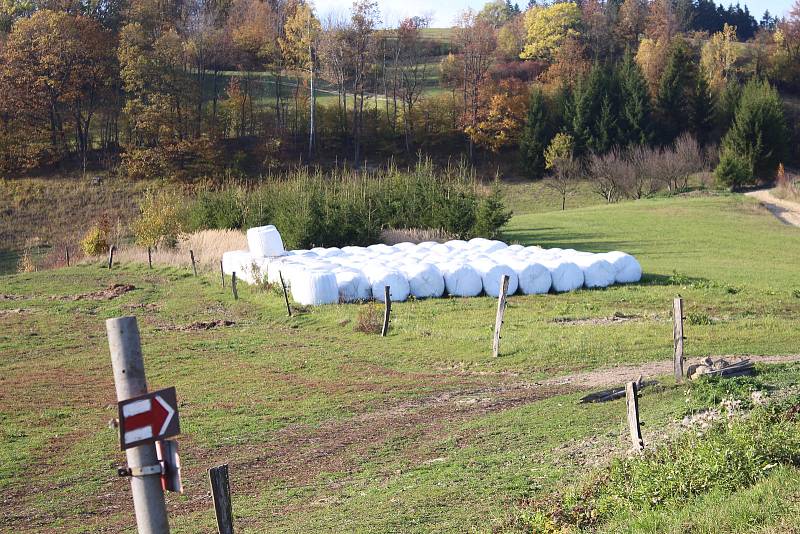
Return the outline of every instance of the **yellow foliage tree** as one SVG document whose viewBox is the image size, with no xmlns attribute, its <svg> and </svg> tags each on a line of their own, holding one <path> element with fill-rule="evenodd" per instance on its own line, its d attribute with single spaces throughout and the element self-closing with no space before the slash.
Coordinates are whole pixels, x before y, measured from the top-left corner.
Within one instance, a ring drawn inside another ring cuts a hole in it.
<svg viewBox="0 0 800 534">
<path fill-rule="evenodd" d="M 534 7 L 528 10 L 525 15 L 525 24 L 527 32 L 527 41 L 519 58 L 525 59 L 551 59 L 567 37 L 576 37 L 580 35 L 578 28 L 581 20 L 580 9 L 576 3 L 570 2 L 562 2 L 546 7 Z"/>
<path fill-rule="evenodd" d="M 478 145 L 497 153 L 502 149 L 517 142 L 525 122 L 527 95 L 524 84 L 518 80 L 509 79 L 501 81 L 498 87 L 485 88 L 483 101 L 487 104 L 480 107 L 479 119 L 475 125 L 468 126 L 465 130 L 466 134 Z"/>
<path fill-rule="evenodd" d="M 735 63 L 738 57 L 738 48 L 736 34 L 736 27 L 725 24 L 723 30 L 714 34 L 702 48 L 701 59 L 701 64 L 709 82 L 711 89 L 718 92 L 724 88 L 730 75 L 734 72 Z"/>
</svg>

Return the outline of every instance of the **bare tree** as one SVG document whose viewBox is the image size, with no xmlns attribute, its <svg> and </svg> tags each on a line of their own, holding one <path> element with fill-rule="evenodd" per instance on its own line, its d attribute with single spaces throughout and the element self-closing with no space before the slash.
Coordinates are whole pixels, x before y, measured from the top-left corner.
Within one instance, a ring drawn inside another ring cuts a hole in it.
<svg viewBox="0 0 800 534">
<path fill-rule="evenodd" d="M 561 209 L 565 211 L 566 200 L 578 191 L 581 177 L 583 173 L 583 169 L 581 161 L 571 156 L 570 157 L 557 159 L 552 163 L 551 168 L 552 172 L 551 177 L 544 182 L 545 186 L 555 191 L 560 195 L 562 202 Z"/>
<path fill-rule="evenodd" d="M 475 127 L 478 119 L 479 97 L 481 85 L 486 81 L 488 72 L 493 60 L 494 51 L 496 44 L 494 28 L 485 21 L 477 17 L 473 10 L 467 10 L 460 15 L 456 23 L 455 34 L 455 43 L 458 48 L 463 70 L 463 89 L 464 111 L 466 126 Z M 469 154 L 470 160 L 474 160 L 474 144 L 470 138 L 469 143 Z"/>
</svg>

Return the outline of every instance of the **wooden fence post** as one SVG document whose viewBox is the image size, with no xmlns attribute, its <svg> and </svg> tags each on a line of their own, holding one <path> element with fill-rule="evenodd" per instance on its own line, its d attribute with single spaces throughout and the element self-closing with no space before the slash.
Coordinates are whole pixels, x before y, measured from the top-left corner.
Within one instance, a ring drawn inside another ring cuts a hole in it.
<svg viewBox="0 0 800 534">
<path fill-rule="evenodd" d="M 292 313 L 291 308 L 288 297 L 287 289 L 281 271 L 279 271 L 279 277 L 282 288 L 284 298 L 288 316 L 292 318 Z"/>
<path fill-rule="evenodd" d="M 108 269 L 111 269 L 113 264 L 113 258 L 116 247 L 115 245 L 111 245 L 109 252 L 108 265 Z"/>
<path fill-rule="evenodd" d="M 236 272 L 233 272 L 232 275 L 231 282 L 232 292 L 235 300 L 238 300 L 237 283 L 236 285 L 237 280 L 236 276 Z"/>
<path fill-rule="evenodd" d="M 386 285 L 384 288 L 384 297 L 385 307 L 383 323 L 381 331 L 381 336 L 386 337 L 388 333 L 391 309 L 390 286 Z"/>
<path fill-rule="evenodd" d="M 149 269 L 152 269 L 152 250 L 150 246 L 147 247 L 148 259 L 148 265 Z"/>
<path fill-rule="evenodd" d="M 627 417 L 631 440 L 633 445 L 633 449 L 637 452 L 643 450 L 644 444 L 641 433 L 638 402 L 638 384 L 634 381 L 626 383 L 625 391 L 626 397 Z"/>
<path fill-rule="evenodd" d="M 197 276 L 197 272 L 195 259 L 194 255 L 193 250 L 190 249 L 190 257 L 194 276 L 196 277 Z"/>
<path fill-rule="evenodd" d="M 223 266 L 223 262 L 221 259 L 219 263 L 220 266 L 220 270 L 222 283 L 222 287 L 225 288 L 225 275 Z"/>
<path fill-rule="evenodd" d="M 683 381 L 684 369 L 683 370 L 684 360 L 684 350 L 683 307 L 683 302 L 681 296 L 674 298 L 673 305 L 673 332 L 674 354 L 674 372 L 675 380 L 679 383 Z"/>
<path fill-rule="evenodd" d="M 509 284 L 509 276 L 504 274 L 501 278 L 496 317 L 493 340 L 493 356 L 498 358 L 500 351 L 501 328 L 503 323 L 506 306 L 506 296 Z"/>
<path fill-rule="evenodd" d="M 230 495 L 229 476 L 227 463 L 208 470 L 219 534 L 233 534 L 233 522 L 232 505 Z"/>
<path fill-rule="evenodd" d="M 69 267 L 70 265 L 70 259 L 69 246 L 65 246 L 65 258 L 66 266 Z"/>
</svg>

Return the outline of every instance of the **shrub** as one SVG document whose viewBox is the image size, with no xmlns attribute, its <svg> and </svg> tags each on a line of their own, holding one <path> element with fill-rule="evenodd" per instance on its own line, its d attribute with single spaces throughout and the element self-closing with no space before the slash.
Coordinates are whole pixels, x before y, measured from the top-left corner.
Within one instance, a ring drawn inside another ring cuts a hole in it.
<svg viewBox="0 0 800 534">
<path fill-rule="evenodd" d="M 375 302 L 369 302 L 360 308 L 355 327 L 355 331 L 370 334 L 380 333 L 383 325 L 383 318 L 382 313 L 378 306 Z"/>
<path fill-rule="evenodd" d="M 149 190 L 145 194 L 140 205 L 140 217 L 132 224 L 136 243 L 142 246 L 165 246 L 171 248 L 177 243 L 177 237 L 182 232 L 183 199 L 177 192 L 169 190 L 161 190 L 155 193 Z"/>
<path fill-rule="evenodd" d="M 500 230 L 511 218 L 513 212 L 506 210 L 502 199 L 502 195 L 497 182 L 494 182 L 491 194 L 481 200 L 477 210 L 474 234 L 483 237 L 491 239 L 497 239 L 500 235 Z"/>
<path fill-rule="evenodd" d="M 746 157 L 737 154 L 730 150 L 724 150 L 721 155 L 719 163 L 715 170 L 715 175 L 718 181 L 724 185 L 733 189 L 746 185 L 752 181 L 753 175 L 751 164 Z"/>
<path fill-rule="evenodd" d="M 101 220 L 90 228 L 85 235 L 80 244 L 82 252 L 88 256 L 94 256 L 102 254 L 108 251 L 110 246 L 109 242 L 110 231 L 110 227 L 106 220 Z"/>
</svg>

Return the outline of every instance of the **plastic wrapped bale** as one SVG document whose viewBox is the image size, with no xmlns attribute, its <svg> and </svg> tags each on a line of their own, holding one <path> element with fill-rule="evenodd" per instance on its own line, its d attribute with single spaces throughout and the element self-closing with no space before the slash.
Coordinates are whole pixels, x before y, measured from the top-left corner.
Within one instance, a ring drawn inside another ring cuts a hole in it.
<svg viewBox="0 0 800 534">
<path fill-rule="evenodd" d="M 452 296 L 463 297 L 473 297 L 479 295 L 483 289 L 483 284 L 480 274 L 469 263 L 463 262 L 453 262 L 444 264 L 438 266 L 443 274 L 447 293 Z"/>
<path fill-rule="evenodd" d="M 471 264 L 481 276 L 484 292 L 488 295 L 494 297 L 498 297 L 500 293 L 500 289 L 501 277 L 508 274 L 509 280 L 507 295 L 513 295 L 518 290 L 518 277 L 514 270 L 509 266 L 505 264 L 495 262 L 487 258 L 480 258 L 471 262 Z"/>
<path fill-rule="evenodd" d="M 390 286 L 390 299 L 393 301 L 406 301 L 410 292 L 410 287 L 407 278 L 401 271 L 381 265 L 371 264 L 364 267 L 363 271 L 370 283 L 373 299 L 384 302 L 384 286 Z"/>
<path fill-rule="evenodd" d="M 522 293 L 527 295 L 536 294 L 543 294 L 548 292 L 552 285 L 552 278 L 549 270 L 542 264 L 532 260 L 529 259 L 525 260 L 510 261 L 509 265 L 517 273 L 519 288 Z"/>
<path fill-rule="evenodd" d="M 285 253 L 282 239 L 277 229 L 272 225 L 267 226 L 251 228 L 247 230 L 247 234 L 248 248 L 254 257 L 258 257 L 279 256 Z"/>
<path fill-rule="evenodd" d="M 253 258 L 252 254 L 248 251 L 237 250 L 233 251 L 224 252 L 222 258 L 222 269 L 224 273 L 229 275 L 236 271 L 238 277 L 242 271 L 244 265 L 251 263 Z"/>
<path fill-rule="evenodd" d="M 632 283 L 640 281 L 642 276 L 642 269 L 640 264 L 632 255 L 619 251 L 614 251 L 597 255 L 611 263 L 615 270 L 615 283 Z"/>
<path fill-rule="evenodd" d="M 520 252 L 525 250 L 525 247 L 521 245 L 517 244 L 513 244 L 508 246 L 508 250 L 515 252 Z"/>
<path fill-rule="evenodd" d="M 405 275 L 408 281 L 410 290 L 410 294 L 417 298 L 423 298 L 440 297 L 444 293 L 445 285 L 443 274 L 435 265 L 428 263 L 403 264 L 400 269 Z"/>
<path fill-rule="evenodd" d="M 336 276 L 332 272 L 313 269 L 308 270 L 307 269 L 294 271 L 292 275 L 291 292 L 293 300 L 303 305 L 320 305 L 337 303 L 339 300 L 339 294 Z"/>
<path fill-rule="evenodd" d="M 450 247 L 445 244 L 437 243 L 429 248 L 428 251 L 430 254 L 447 255 L 451 253 Z"/>
<path fill-rule="evenodd" d="M 416 249 L 416 245 L 414 243 L 408 242 L 402 242 L 394 245 L 392 246 L 395 248 L 401 251 L 408 251 Z"/>
<path fill-rule="evenodd" d="M 451 240 L 444 243 L 447 246 L 452 250 L 462 250 L 468 248 L 468 242 L 463 240 Z"/>
<path fill-rule="evenodd" d="M 366 251 L 366 247 L 354 246 L 346 246 L 341 249 L 345 254 L 350 256 L 357 255 L 363 255 Z"/>
<path fill-rule="evenodd" d="M 332 247 L 328 248 L 324 248 L 320 254 L 318 252 L 319 256 L 327 258 L 345 255 L 346 253 L 341 249 L 337 247 Z"/>
<path fill-rule="evenodd" d="M 379 254 L 381 255 L 393 253 L 396 249 L 388 245 L 384 244 L 374 244 L 366 247 L 368 251 L 374 254 Z"/>
<path fill-rule="evenodd" d="M 573 262 L 579 266 L 583 271 L 584 275 L 584 285 L 588 288 L 594 288 L 607 287 L 615 282 L 616 269 L 609 262 L 591 253 L 574 253 L 568 258 Z"/>
<path fill-rule="evenodd" d="M 339 270 L 334 271 L 338 288 L 339 298 L 341 302 L 353 302 L 369 300 L 372 296 L 371 285 L 368 279 L 360 270 L 343 268 Z"/>
<path fill-rule="evenodd" d="M 584 285 L 584 275 L 582 269 L 572 262 L 561 258 L 552 258 L 536 260 L 543 265 L 550 271 L 552 282 L 552 289 L 557 292 L 564 292 L 576 290 Z"/>
</svg>

